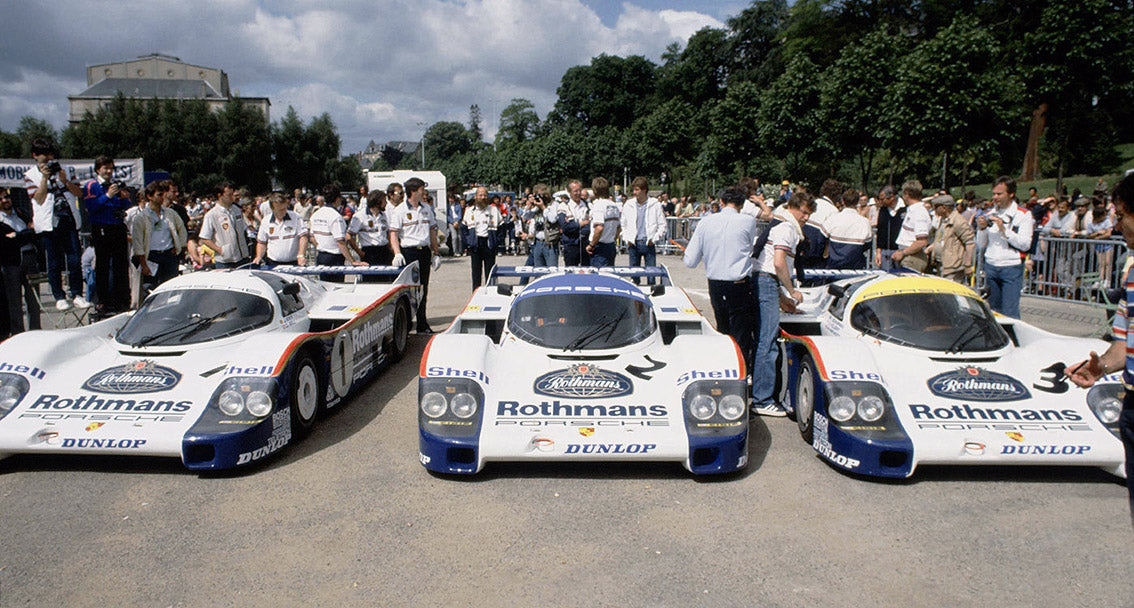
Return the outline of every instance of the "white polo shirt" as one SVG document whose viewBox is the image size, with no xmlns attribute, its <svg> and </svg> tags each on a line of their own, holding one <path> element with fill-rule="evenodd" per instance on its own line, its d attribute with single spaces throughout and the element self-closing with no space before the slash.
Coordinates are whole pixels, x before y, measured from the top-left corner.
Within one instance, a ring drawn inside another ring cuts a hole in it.
<svg viewBox="0 0 1134 608">
<path fill-rule="evenodd" d="M 371 214 L 369 208 L 364 206 L 357 211 L 352 217 L 348 229 L 348 233 L 356 236 L 360 247 L 384 246 L 388 244 L 389 223 L 385 211 L 379 211 L 376 215 Z"/>
<path fill-rule="evenodd" d="M 216 256 L 217 261 L 226 263 L 239 261 L 249 256 L 247 243 L 244 235 L 246 228 L 240 208 L 234 204 L 227 211 L 222 205 L 218 204 L 207 212 L 202 220 L 199 234 L 200 238 L 211 240 L 222 248 L 222 253 Z"/>
<path fill-rule="evenodd" d="M 306 224 L 299 215 L 291 211 L 287 211 L 283 220 L 277 220 L 273 214 L 269 213 L 261 222 L 257 237 L 257 242 L 265 244 L 267 257 L 274 261 L 287 262 L 296 262 L 299 254 L 300 238 L 308 234 Z"/>
<path fill-rule="evenodd" d="M 932 220 L 929 211 L 923 202 L 919 202 L 909 205 L 898 236 L 894 242 L 900 249 L 904 249 L 918 239 L 927 239 L 932 225 Z"/>
<path fill-rule="evenodd" d="M 603 230 L 598 241 L 601 243 L 613 243 L 618 235 L 618 229 L 621 221 L 622 213 L 622 207 L 609 199 L 604 199 L 600 198 L 593 201 L 591 205 L 590 216 L 593 225 L 599 223 L 603 223 Z"/>
<path fill-rule="evenodd" d="M 496 230 L 500 223 L 500 213 L 498 209 L 491 205 L 487 205 L 483 210 L 474 205 L 467 209 L 463 220 L 465 225 L 474 231 L 476 237 L 487 237 L 490 230 Z"/>
<path fill-rule="evenodd" d="M 316 210 L 310 217 L 310 233 L 315 242 L 317 250 L 325 253 L 342 254 L 336 242 L 346 240 L 346 224 L 344 218 L 336 209 L 329 205 L 324 205 Z"/>
<path fill-rule="evenodd" d="M 414 208 L 406 201 L 394 208 L 389 217 L 391 231 L 397 231 L 399 235 L 399 247 L 431 247 L 430 233 L 437 225 L 435 213 L 432 207 L 423 203 Z"/>
</svg>

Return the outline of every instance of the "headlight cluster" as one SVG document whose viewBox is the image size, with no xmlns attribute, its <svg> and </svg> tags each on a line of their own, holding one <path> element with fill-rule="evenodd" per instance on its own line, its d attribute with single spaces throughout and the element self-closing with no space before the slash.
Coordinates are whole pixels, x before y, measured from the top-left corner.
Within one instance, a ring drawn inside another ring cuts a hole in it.
<svg viewBox="0 0 1134 608">
<path fill-rule="evenodd" d="M 825 390 L 827 416 L 839 427 L 870 439 L 897 439 L 903 436 L 891 401 L 885 389 L 876 382 L 828 382 Z"/>
<path fill-rule="evenodd" d="M 465 436 L 473 434 L 479 428 L 484 398 L 483 389 L 476 382 L 463 378 L 420 378 L 419 383 L 419 423 L 431 433 L 446 435 Z"/>
<path fill-rule="evenodd" d="M 747 423 L 745 417 L 747 406 L 745 382 L 732 380 L 694 381 L 684 390 L 683 399 L 687 428 L 690 433 L 702 435 L 735 434 Z"/>
<path fill-rule="evenodd" d="M 16 374 L 0 373 L 0 418 L 2 418 L 15 408 L 27 393 L 30 387 L 28 381 L 22 376 Z"/>
<path fill-rule="evenodd" d="M 1117 436 L 1119 432 L 1118 426 L 1124 399 L 1124 387 L 1120 384 L 1100 384 L 1091 388 L 1087 396 L 1087 402 L 1094 415 Z"/>
<path fill-rule="evenodd" d="M 253 416 L 261 418 L 270 414 L 273 408 L 273 399 L 268 393 L 258 390 L 251 390 L 246 393 L 231 389 L 222 392 L 218 400 L 218 406 L 222 413 L 229 416 L 239 416 L 242 412 L 246 411 Z"/>
</svg>

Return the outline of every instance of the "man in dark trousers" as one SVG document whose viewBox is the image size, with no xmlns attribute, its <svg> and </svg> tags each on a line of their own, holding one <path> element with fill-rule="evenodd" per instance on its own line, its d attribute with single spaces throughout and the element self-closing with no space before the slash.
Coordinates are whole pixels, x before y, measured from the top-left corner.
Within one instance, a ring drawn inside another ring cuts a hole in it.
<svg viewBox="0 0 1134 608">
<path fill-rule="evenodd" d="M 128 275 L 128 230 L 124 220 L 126 210 L 133 205 L 121 183 L 113 180 L 115 161 L 107 156 L 100 156 L 95 159 L 94 168 L 97 177 L 86 182 L 83 187 L 83 201 L 91 227 L 91 240 L 95 253 L 95 275 L 96 315 L 100 318 L 123 312 L 129 308 L 130 294 Z"/>
<path fill-rule="evenodd" d="M 35 235 L 29 224 L 30 217 L 18 213 L 14 207 L 9 191 L 5 188 L 0 190 L 0 275 L 4 281 L 0 301 L 0 339 L 24 331 L 23 316 L 24 312 L 21 303 L 21 293 L 26 304 L 28 317 L 28 329 L 40 329 L 40 313 L 37 293 L 29 283 L 23 264 L 23 248 L 28 247 L 34 248 Z"/>
</svg>

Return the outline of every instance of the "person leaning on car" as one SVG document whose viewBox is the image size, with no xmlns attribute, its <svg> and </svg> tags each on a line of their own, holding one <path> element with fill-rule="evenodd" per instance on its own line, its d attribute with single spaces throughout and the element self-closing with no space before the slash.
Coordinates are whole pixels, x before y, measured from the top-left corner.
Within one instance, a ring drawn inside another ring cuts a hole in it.
<svg viewBox="0 0 1134 608">
<path fill-rule="evenodd" d="M 159 181 L 147 185 L 145 191 L 147 206 L 133 216 L 130 231 L 132 254 L 132 261 L 136 264 L 140 274 L 143 291 L 148 293 L 162 283 L 178 275 L 178 260 L 187 240 L 186 229 L 177 213 L 163 205 L 170 182 Z"/>
<path fill-rule="evenodd" d="M 940 276 L 961 284 L 965 284 L 974 271 L 975 238 L 971 226 L 956 209 L 956 200 L 948 194 L 941 194 L 930 199 L 937 221 L 931 231 L 929 239 L 930 244 L 927 249 L 935 261 Z"/>
<path fill-rule="evenodd" d="M 268 196 L 269 212 L 261 221 L 257 234 L 256 253 L 253 263 L 273 266 L 284 265 L 306 266 L 306 254 L 309 236 L 307 224 L 300 215 L 288 209 L 288 202 L 281 192 L 273 192 Z"/>
<path fill-rule="evenodd" d="M 1123 372 L 1122 379 L 1125 389 L 1119 423 L 1120 435 L 1125 451 L 1125 468 L 1131 514 L 1134 518 L 1134 331 L 1128 331 L 1134 297 L 1134 286 L 1128 270 L 1123 282 L 1125 286 L 1113 323 L 1114 340 L 1101 357 L 1092 351 L 1086 361 L 1067 365 L 1069 379 L 1079 386 L 1088 388 L 1108 373 Z M 1128 172 L 1112 192 L 1119 228 L 1128 247 L 1134 250 L 1134 173 Z"/>
<path fill-rule="evenodd" d="M 730 336 L 735 340 L 744 358 L 747 370 L 752 370 L 753 350 L 758 313 L 753 283 L 750 279 L 754 265 L 752 250 L 756 238 L 757 222 L 754 217 L 739 212 L 746 200 L 744 190 L 733 187 L 724 190 L 720 196 L 725 205 L 719 213 L 708 216 L 699 222 L 684 252 L 683 261 L 687 267 L 694 268 L 704 259 L 706 277 L 717 330 Z"/>
</svg>

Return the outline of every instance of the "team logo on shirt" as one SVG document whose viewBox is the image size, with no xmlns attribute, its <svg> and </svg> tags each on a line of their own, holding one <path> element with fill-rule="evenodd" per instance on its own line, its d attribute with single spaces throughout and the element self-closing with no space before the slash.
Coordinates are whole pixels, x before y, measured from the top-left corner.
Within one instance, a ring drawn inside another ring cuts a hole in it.
<svg viewBox="0 0 1134 608">
<path fill-rule="evenodd" d="M 412 213 L 408 212 L 406 214 L 406 219 L 408 220 L 412 220 Z"/>
</svg>

